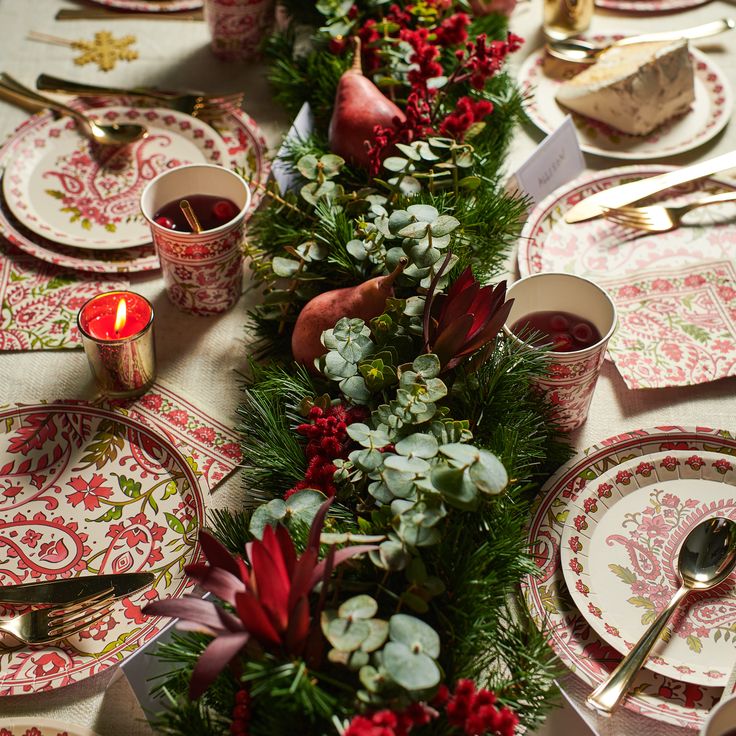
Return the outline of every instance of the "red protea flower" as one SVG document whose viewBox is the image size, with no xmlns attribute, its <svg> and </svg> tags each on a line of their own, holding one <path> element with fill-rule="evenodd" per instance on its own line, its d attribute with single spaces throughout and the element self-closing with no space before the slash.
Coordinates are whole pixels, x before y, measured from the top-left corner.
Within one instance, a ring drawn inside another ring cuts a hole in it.
<svg viewBox="0 0 736 736">
<path fill-rule="evenodd" d="M 425 351 L 437 354 L 444 371 L 453 369 L 464 360 L 494 340 L 508 316 L 514 299 L 506 301 L 506 282 L 502 281 L 496 286 L 481 287 L 474 277 L 469 266 L 453 284 L 445 295 L 435 295 L 436 286 L 450 259 L 450 253 L 433 280 L 428 292 L 424 311 L 424 331 Z"/>
<path fill-rule="evenodd" d="M 190 686 L 190 697 L 199 697 L 251 639 L 265 649 L 279 653 L 286 657 L 302 656 L 313 622 L 319 619 L 319 611 L 310 611 L 309 593 L 320 582 L 326 582 L 335 567 L 353 556 L 375 549 L 375 545 L 357 545 L 336 550 L 334 545 L 323 560 L 318 559 L 321 531 L 326 514 L 332 500 L 328 499 L 320 508 L 312 523 L 306 549 L 298 558 L 293 542 L 285 526 L 265 527 L 262 540 L 254 540 L 246 546 L 247 563 L 243 558 L 232 556 L 225 547 L 207 532 L 201 530 L 198 537 L 207 562 L 190 564 L 185 569 L 186 574 L 205 590 L 235 607 L 236 616 L 214 603 L 192 596 L 149 603 L 142 611 L 149 615 L 162 615 L 181 618 L 177 628 L 208 633 L 214 637 L 200 657 L 193 671 Z"/>
</svg>

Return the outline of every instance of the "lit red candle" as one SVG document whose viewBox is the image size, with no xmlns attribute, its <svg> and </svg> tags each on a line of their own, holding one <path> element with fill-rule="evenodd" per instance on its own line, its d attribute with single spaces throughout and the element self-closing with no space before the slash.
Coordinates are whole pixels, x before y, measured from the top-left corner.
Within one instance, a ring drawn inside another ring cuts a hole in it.
<svg viewBox="0 0 736 736">
<path fill-rule="evenodd" d="M 141 295 L 128 291 L 114 291 L 98 295 L 86 302 L 80 310 L 77 321 L 92 373 L 100 389 L 108 395 L 119 397 L 135 396 L 146 391 L 155 379 L 155 348 L 153 340 L 153 309 L 150 303 Z"/>
</svg>

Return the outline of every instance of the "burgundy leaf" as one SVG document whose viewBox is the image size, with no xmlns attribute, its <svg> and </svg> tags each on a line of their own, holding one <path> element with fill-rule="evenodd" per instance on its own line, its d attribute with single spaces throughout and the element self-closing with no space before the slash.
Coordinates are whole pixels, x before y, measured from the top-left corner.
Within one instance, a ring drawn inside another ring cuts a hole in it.
<svg viewBox="0 0 736 736">
<path fill-rule="evenodd" d="M 246 631 L 219 635 L 211 641 L 199 658 L 193 670 L 190 683 L 189 694 L 190 698 L 197 699 L 207 690 L 221 672 L 242 649 L 250 637 Z"/>
<path fill-rule="evenodd" d="M 239 575 L 239 569 L 234 557 L 217 539 L 208 532 L 204 530 L 200 530 L 198 538 L 206 559 L 213 567 L 222 568 L 238 578 Z"/>
<path fill-rule="evenodd" d="M 213 631 L 229 630 L 232 625 L 236 626 L 234 630 L 243 629 L 235 617 L 223 611 L 212 602 L 203 600 L 193 596 L 185 596 L 179 599 L 168 599 L 152 602 L 143 607 L 142 611 L 145 615 L 173 617 L 198 626 L 203 626 Z M 227 615 L 225 617 L 221 616 L 221 612 Z"/>
<path fill-rule="evenodd" d="M 334 498 L 328 498 L 319 508 L 313 520 L 310 528 L 310 532 L 307 545 L 307 549 L 319 550 L 319 541 L 325 518 Z"/>
<path fill-rule="evenodd" d="M 441 323 L 438 327 L 441 331 L 431 347 L 434 353 L 439 357 L 440 361 L 444 366 L 462 347 L 466 339 L 467 333 L 473 322 L 473 316 L 469 314 L 464 314 L 453 323 L 445 325 Z"/>
<path fill-rule="evenodd" d="M 338 566 L 349 559 L 357 555 L 377 549 L 378 545 L 353 545 L 336 551 L 334 555 L 334 567 Z M 322 578 L 325 572 L 327 557 L 314 568 L 310 589 L 314 587 Z"/>
<path fill-rule="evenodd" d="M 239 577 L 233 575 L 223 568 L 210 566 L 204 563 L 193 563 L 185 566 L 185 573 L 207 591 L 212 593 L 228 603 L 234 605 L 235 595 L 240 592 L 244 591 L 246 587 Z"/>
<path fill-rule="evenodd" d="M 317 563 L 318 553 L 316 549 L 307 549 L 302 553 L 301 557 L 297 560 L 292 578 L 289 596 L 288 605 L 290 611 L 299 599 L 307 595 L 313 586 L 311 582 L 313 572 Z"/>
<path fill-rule="evenodd" d="M 301 598 L 297 603 L 290 615 L 285 640 L 286 647 L 289 652 L 300 653 L 303 649 L 310 625 L 309 604 L 307 598 Z"/>
<path fill-rule="evenodd" d="M 288 577 L 283 576 L 278 566 L 262 543 L 256 542 L 252 548 L 252 570 L 256 580 L 259 599 L 264 608 L 270 613 L 270 618 L 279 631 L 284 631 L 288 623 L 288 612 L 287 608 L 290 588 Z"/>
<path fill-rule="evenodd" d="M 245 628 L 251 635 L 262 643 L 280 645 L 282 640 L 272 624 L 258 599 L 253 593 L 247 591 L 236 596 L 236 608 Z"/>
<path fill-rule="evenodd" d="M 297 557 L 293 542 L 286 527 L 280 525 L 276 527 L 276 537 L 284 559 L 289 578 L 292 576 Z"/>
<path fill-rule="evenodd" d="M 279 527 L 286 533 L 285 537 L 279 534 L 274 527 L 267 525 L 264 529 L 263 536 L 261 542 L 262 546 L 266 549 L 277 570 L 280 577 L 285 585 L 288 589 L 290 576 L 285 556 L 290 549 L 295 559 L 293 541 L 284 527 Z"/>
</svg>

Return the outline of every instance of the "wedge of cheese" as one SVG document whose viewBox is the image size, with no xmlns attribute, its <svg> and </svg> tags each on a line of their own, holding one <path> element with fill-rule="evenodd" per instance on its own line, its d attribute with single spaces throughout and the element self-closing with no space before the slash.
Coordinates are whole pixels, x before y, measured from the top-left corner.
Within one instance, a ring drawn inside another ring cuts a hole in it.
<svg viewBox="0 0 736 736">
<path fill-rule="evenodd" d="M 575 112 L 605 123 L 623 132 L 635 135 L 646 135 L 666 121 L 687 111 L 694 100 L 694 74 L 686 39 L 675 41 L 660 41 L 613 47 L 601 54 L 597 62 L 560 86 L 555 96 L 559 103 Z"/>
</svg>

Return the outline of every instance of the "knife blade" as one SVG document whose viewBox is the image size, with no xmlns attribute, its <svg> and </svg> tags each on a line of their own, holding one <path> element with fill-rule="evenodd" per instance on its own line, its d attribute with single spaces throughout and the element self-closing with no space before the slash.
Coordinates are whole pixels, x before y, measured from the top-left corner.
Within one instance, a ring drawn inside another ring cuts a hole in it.
<svg viewBox="0 0 736 736">
<path fill-rule="evenodd" d="M 5 586 L 0 586 L 0 603 L 8 603 L 16 605 L 66 603 L 111 588 L 115 599 L 127 596 L 144 587 L 149 586 L 153 583 L 154 577 L 153 573 L 145 573 L 133 573 L 94 575 L 40 582 Z"/>
<path fill-rule="evenodd" d="M 724 18 L 719 20 L 706 23 L 701 25 L 683 29 L 678 31 L 668 31 L 656 32 L 631 36 L 615 41 L 612 45 L 618 46 L 633 45 L 639 43 L 654 41 L 664 41 L 684 39 L 695 40 L 712 36 L 736 28 L 736 20 L 729 18 Z"/>
<path fill-rule="evenodd" d="M 572 207 L 564 216 L 565 221 L 570 224 L 587 220 L 602 215 L 605 209 L 615 208 L 630 204 L 674 186 L 699 179 L 721 171 L 736 167 L 736 150 L 705 161 L 681 168 L 670 172 L 616 186 L 589 196 Z"/>
</svg>

